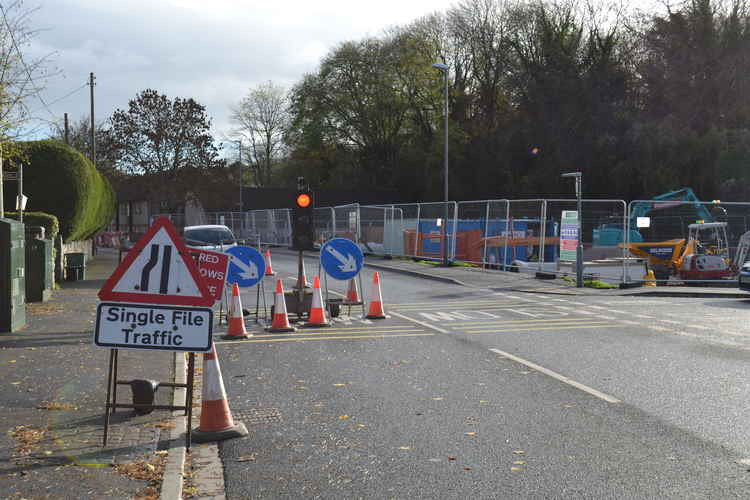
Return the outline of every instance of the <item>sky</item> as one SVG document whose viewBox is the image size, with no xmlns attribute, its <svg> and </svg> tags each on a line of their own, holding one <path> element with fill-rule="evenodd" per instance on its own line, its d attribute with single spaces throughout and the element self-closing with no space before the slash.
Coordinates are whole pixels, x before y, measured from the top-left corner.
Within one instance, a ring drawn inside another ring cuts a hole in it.
<svg viewBox="0 0 750 500">
<path fill-rule="evenodd" d="M 47 138 L 51 122 L 62 123 L 64 112 L 72 123 L 90 114 L 89 86 L 85 86 L 92 71 L 95 76 L 95 119 L 97 123 L 109 117 L 117 109 L 127 109 L 128 102 L 144 89 L 152 88 L 172 99 L 176 97 L 192 98 L 204 106 L 212 121 L 214 137 L 220 141 L 231 133 L 230 112 L 252 88 L 269 81 L 287 88 L 300 81 L 304 74 L 316 71 L 322 57 L 341 42 L 379 35 L 389 26 L 401 26 L 436 11 L 444 11 L 456 4 L 456 0 L 119 0 L 26 0 L 25 7 L 37 7 L 28 20 L 30 27 L 38 31 L 31 44 L 23 49 L 28 58 L 47 56 L 57 74 L 46 83 L 45 90 L 29 106 L 37 120 L 33 138 Z"/>
</svg>

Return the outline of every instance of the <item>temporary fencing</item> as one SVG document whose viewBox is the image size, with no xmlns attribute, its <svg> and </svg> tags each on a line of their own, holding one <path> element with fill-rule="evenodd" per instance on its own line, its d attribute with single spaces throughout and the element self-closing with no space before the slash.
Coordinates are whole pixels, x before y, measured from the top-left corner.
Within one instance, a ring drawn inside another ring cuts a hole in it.
<svg viewBox="0 0 750 500">
<path fill-rule="evenodd" d="M 561 243 L 570 244 L 569 234 L 563 231 L 563 212 L 577 212 L 577 199 L 498 199 L 455 202 L 440 202 L 365 206 L 357 204 L 315 208 L 316 241 L 321 244 L 333 237 L 346 238 L 358 244 L 366 254 L 436 260 L 464 261 L 486 269 L 576 275 L 570 252 L 564 252 L 561 259 Z M 598 278 L 615 283 L 644 281 L 648 268 L 653 268 L 654 254 L 668 252 L 662 247 L 636 244 L 687 239 L 690 224 L 702 220 L 706 222 L 726 222 L 727 257 L 736 274 L 737 263 L 732 263 L 738 253 L 738 242 L 750 228 L 750 203 L 637 200 L 627 203 L 623 200 L 582 199 L 579 239 L 583 250 L 584 278 Z M 291 242 L 291 211 L 287 209 L 249 211 L 243 214 L 208 214 L 207 221 L 226 224 L 253 244 L 289 246 Z M 665 270 L 656 268 L 657 279 L 666 280 Z M 711 280 L 703 276 L 700 281 Z"/>
</svg>

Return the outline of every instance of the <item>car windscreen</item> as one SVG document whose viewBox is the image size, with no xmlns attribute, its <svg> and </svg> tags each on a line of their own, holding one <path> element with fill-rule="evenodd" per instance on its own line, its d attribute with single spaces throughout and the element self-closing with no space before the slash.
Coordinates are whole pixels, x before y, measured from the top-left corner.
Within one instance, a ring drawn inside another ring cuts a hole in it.
<svg viewBox="0 0 750 500">
<path fill-rule="evenodd" d="M 234 237 L 230 230 L 223 228 L 200 228 L 198 229 L 189 229 L 184 231 L 184 238 L 187 244 L 192 245 L 216 245 L 234 243 Z"/>
</svg>

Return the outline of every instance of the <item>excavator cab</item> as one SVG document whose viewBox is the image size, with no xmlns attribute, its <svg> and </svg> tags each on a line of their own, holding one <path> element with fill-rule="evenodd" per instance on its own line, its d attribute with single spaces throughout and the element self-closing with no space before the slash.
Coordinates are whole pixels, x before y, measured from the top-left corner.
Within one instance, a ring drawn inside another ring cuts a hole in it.
<svg viewBox="0 0 750 500">
<path fill-rule="evenodd" d="M 726 228 L 727 222 L 690 223 L 689 228 L 688 238 L 681 256 L 675 261 L 675 268 L 679 279 L 692 280 L 723 279 L 732 277 L 735 273 L 730 258 Z"/>
</svg>

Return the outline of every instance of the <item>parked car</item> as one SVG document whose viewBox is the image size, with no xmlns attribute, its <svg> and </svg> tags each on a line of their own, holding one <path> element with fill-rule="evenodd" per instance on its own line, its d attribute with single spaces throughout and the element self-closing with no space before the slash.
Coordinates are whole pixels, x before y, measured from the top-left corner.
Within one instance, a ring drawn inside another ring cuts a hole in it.
<svg viewBox="0 0 750 500">
<path fill-rule="evenodd" d="M 183 238 L 187 247 L 197 248 L 206 250 L 223 251 L 229 248 L 237 245 L 235 237 L 231 230 L 226 225 L 199 225 L 197 226 L 186 226 L 183 230 Z"/>
<path fill-rule="evenodd" d="M 746 291 L 750 291 L 750 262 L 747 262 L 741 266 L 739 274 L 738 279 L 739 288 Z"/>
</svg>

